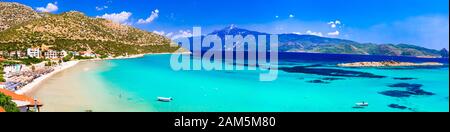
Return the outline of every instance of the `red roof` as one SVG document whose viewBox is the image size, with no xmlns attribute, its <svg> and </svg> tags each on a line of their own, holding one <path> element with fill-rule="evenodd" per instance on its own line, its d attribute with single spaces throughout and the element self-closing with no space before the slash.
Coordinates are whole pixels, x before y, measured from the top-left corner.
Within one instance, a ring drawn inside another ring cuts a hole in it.
<svg viewBox="0 0 450 132">
<path fill-rule="evenodd" d="M 30 97 L 24 95 L 20 95 L 8 90 L 4 89 L 0 89 L 0 93 L 4 93 L 5 95 L 13 97 L 12 98 L 12 100 L 16 100 L 29 102 L 33 104 L 34 104 L 34 99 Z M 38 105 L 42 105 L 38 99 L 37 103 Z"/>
</svg>

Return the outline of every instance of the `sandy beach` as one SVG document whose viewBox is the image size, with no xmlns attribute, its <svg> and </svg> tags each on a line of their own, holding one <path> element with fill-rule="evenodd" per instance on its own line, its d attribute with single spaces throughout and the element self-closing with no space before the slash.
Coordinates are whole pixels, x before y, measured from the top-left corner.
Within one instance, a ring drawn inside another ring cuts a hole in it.
<svg viewBox="0 0 450 132">
<path fill-rule="evenodd" d="M 20 94 L 24 94 L 30 92 L 32 90 L 41 83 L 48 78 L 57 73 L 74 66 L 80 62 L 78 61 L 68 61 L 70 62 L 65 62 L 60 65 L 62 66 L 58 66 L 54 68 L 55 70 L 47 74 L 35 79 L 30 83 L 26 85 L 20 89 L 16 91 L 15 92 L 15 93 Z"/>
<path fill-rule="evenodd" d="M 190 52 L 182 52 L 178 53 L 157 53 L 141 54 L 111 58 L 100 59 L 96 59 L 73 61 L 68 62 L 59 67 L 55 68 L 55 71 L 40 77 L 34 80 L 15 93 L 35 96 L 41 100 L 44 104 L 43 111 L 83 111 L 87 110 L 102 111 L 134 111 L 126 108 L 117 107 L 117 105 L 109 105 L 112 104 L 125 104 L 122 100 L 117 99 L 118 95 L 111 95 L 111 91 L 107 91 L 111 86 L 95 80 L 100 80 L 94 75 L 87 78 L 82 74 L 90 74 L 91 70 L 99 68 L 103 68 L 99 65 L 104 65 L 106 60 L 140 58 L 146 55 L 178 54 L 190 54 Z M 132 106 L 135 108 L 141 106 Z"/>
<path fill-rule="evenodd" d="M 32 97 L 36 97 L 44 104 L 40 111 L 47 112 L 85 112 L 86 110 L 97 112 L 101 111 L 106 112 L 127 111 L 131 112 L 136 111 L 147 111 L 151 105 L 148 104 L 136 103 L 135 100 L 128 100 L 131 96 L 116 90 L 115 89 L 114 85 L 104 82 L 102 77 L 98 76 L 98 72 L 106 70 L 112 66 L 106 61 L 80 61 L 79 63 L 72 67 L 60 72 L 56 73 L 44 80 L 33 89 L 26 93 L 25 94 Z"/>
</svg>

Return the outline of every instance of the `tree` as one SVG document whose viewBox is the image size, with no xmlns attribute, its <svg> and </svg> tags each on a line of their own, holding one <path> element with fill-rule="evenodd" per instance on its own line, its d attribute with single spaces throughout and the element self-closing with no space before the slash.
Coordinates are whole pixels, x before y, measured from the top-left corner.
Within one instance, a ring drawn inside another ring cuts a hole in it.
<svg viewBox="0 0 450 132">
<path fill-rule="evenodd" d="M 45 63 L 45 66 L 52 66 L 52 65 L 51 61 L 47 61 L 47 63 Z"/>
<path fill-rule="evenodd" d="M 102 59 L 104 59 L 108 57 L 108 56 L 104 54 L 99 57 Z"/>
<path fill-rule="evenodd" d="M 17 106 L 13 101 L 12 103 L 12 98 L 9 96 L 4 95 L 6 94 L 0 93 L 0 106 L 7 112 L 20 112 L 20 111 L 17 107 Z"/>
<path fill-rule="evenodd" d="M 65 62 L 70 61 L 72 59 L 73 55 L 74 54 L 70 53 L 64 57 L 63 60 Z"/>
</svg>

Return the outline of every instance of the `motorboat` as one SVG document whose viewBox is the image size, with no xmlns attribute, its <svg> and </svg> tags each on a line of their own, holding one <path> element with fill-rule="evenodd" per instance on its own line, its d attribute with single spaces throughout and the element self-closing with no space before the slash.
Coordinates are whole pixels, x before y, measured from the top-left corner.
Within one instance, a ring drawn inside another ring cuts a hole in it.
<svg viewBox="0 0 450 132">
<path fill-rule="evenodd" d="M 357 103 L 356 102 L 356 106 L 363 106 L 364 107 L 369 106 L 368 102 L 363 102 L 365 101 Z"/>
<path fill-rule="evenodd" d="M 351 108 L 358 109 L 362 109 L 369 106 L 369 104 L 368 103 L 363 101 L 364 102 L 360 102 L 356 103 L 356 105 Z"/>
<path fill-rule="evenodd" d="M 165 97 L 157 97 L 157 100 L 163 102 L 170 102 L 174 99 L 171 97 L 167 97 L 169 98 Z"/>
</svg>

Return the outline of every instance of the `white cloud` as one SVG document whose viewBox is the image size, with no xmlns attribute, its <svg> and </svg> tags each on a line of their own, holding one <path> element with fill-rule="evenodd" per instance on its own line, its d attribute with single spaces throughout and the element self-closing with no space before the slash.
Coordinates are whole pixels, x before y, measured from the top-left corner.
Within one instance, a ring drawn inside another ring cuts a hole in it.
<svg viewBox="0 0 450 132">
<path fill-rule="evenodd" d="M 321 37 L 324 35 L 320 32 L 314 32 L 310 30 L 309 29 L 306 33 L 306 34 L 311 35 L 319 36 Z"/>
<path fill-rule="evenodd" d="M 104 6 L 100 7 L 96 6 L 95 9 L 98 11 L 100 11 L 108 8 L 108 6 Z"/>
<path fill-rule="evenodd" d="M 337 26 L 342 24 L 341 21 L 337 20 L 329 22 L 328 21 L 328 26 L 329 24 L 331 28 L 336 28 Z"/>
<path fill-rule="evenodd" d="M 46 7 L 37 7 L 36 10 L 40 12 L 54 12 L 58 10 L 57 2 L 53 2 L 55 3 L 48 3 Z"/>
<path fill-rule="evenodd" d="M 275 18 L 279 18 L 278 14 L 276 17 L 275 15 Z"/>
<path fill-rule="evenodd" d="M 169 32 L 171 33 L 168 33 L 164 36 L 168 37 L 171 37 L 173 34 L 173 32 Z"/>
<path fill-rule="evenodd" d="M 336 24 L 338 25 L 342 23 L 338 20 L 336 20 L 335 23 Z"/>
<path fill-rule="evenodd" d="M 336 32 L 332 32 L 326 33 L 330 36 L 337 36 L 341 33 L 338 31 L 334 31 Z"/>
<path fill-rule="evenodd" d="M 174 40 L 180 38 L 192 37 L 194 35 L 189 31 L 191 30 L 185 30 L 187 31 L 181 30 L 178 32 L 178 34 L 173 35 L 172 39 Z"/>
<path fill-rule="evenodd" d="M 155 31 L 157 30 L 153 31 L 153 33 L 161 35 L 165 35 L 165 32 L 163 31 Z"/>
<path fill-rule="evenodd" d="M 324 35 L 320 32 L 314 32 L 310 30 L 307 30 L 306 33 L 296 32 L 292 32 L 292 34 L 303 35 L 313 35 L 322 37 Z"/>
<path fill-rule="evenodd" d="M 110 20 L 117 23 L 124 24 L 129 24 L 127 25 L 131 24 L 128 22 L 129 17 L 133 14 L 131 12 L 127 12 L 123 11 L 120 13 L 105 14 L 101 16 L 97 16 L 97 18 L 102 18 Z"/>
<path fill-rule="evenodd" d="M 336 28 L 336 24 L 331 24 L 332 29 L 333 28 Z"/>
<path fill-rule="evenodd" d="M 295 17 L 292 13 L 291 15 L 290 13 L 289 18 L 294 18 Z"/>
<path fill-rule="evenodd" d="M 141 19 L 139 19 L 137 23 L 140 24 L 146 24 L 151 22 L 156 19 L 159 15 L 159 11 L 157 8 L 156 10 L 152 11 L 151 15 L 146 19 L 145 20 Z"/>
<path fill-rule="evenodd" d="M 155 30 L 154 32 L 153 30 L 153 33 L 168 37 L 169 38 L 171 38 L 173 34 L 173 32 L 170 32 L 166 34 L 164 31 L 159 31 Z M 183 32 L 182 30 L 180 33 Z"/>
</svg>

